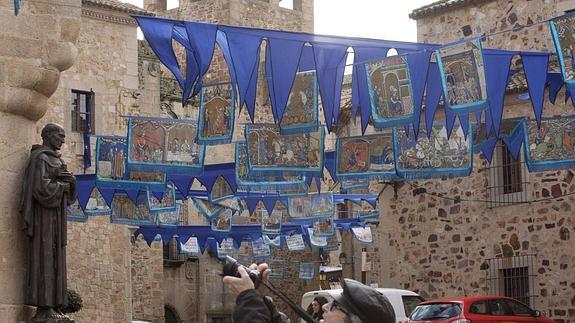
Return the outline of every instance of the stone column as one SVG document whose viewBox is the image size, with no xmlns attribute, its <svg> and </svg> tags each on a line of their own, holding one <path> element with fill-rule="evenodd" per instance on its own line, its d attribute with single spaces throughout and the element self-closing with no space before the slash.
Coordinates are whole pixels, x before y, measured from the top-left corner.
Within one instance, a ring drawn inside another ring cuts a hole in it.
<svg viewBox="0 0 575 323">
<path fill-rule="evenodd" d="M 22 219 L 18 211 L 23 172 L 32 144 L 40 141 L 36 129 L 36 123 L 46 112 L 48 99 L 54 92 L 58 85 L 60 73 L 72 66 L 77 55 L 75 44 L 80 26 L 81 0 L 56 0 L 48 2 L 37 2 L 21 1 L 20 16 L 14 16 L 13 1 L 0 1 L 0 71 L 0 237 L 0 316 L 3 322 L 14 322 L 31 318 L 33 309 L 23 305 L 24 297 L 26 250 Z"/>
</svg>

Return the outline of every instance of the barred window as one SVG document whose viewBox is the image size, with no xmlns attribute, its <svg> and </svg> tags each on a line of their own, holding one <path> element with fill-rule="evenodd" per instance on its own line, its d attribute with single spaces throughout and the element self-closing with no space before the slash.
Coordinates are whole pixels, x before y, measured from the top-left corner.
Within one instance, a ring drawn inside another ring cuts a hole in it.
<svg viewBox="0 0 575 323">
<path fill-rule="evenodd" d="M 528 189 L 528 174 L 522 151 L 519 153 L 519 157 L 515 159 L 503 143 L 498 142 L 496 146 L 491 164 L 488 169 L 488 184 L 489 198 L 488 207 L 496 207 L 523 203 L 529 201 Z"/>
<path fill-rule="evenodd" d="M 71 111 L 71 128 L 72 132 L 83 132 L 87 129 L 91 135 L 95 133 L 95 93 L 92 91 L 88 91 L 72 90 Z"/>
<path fill-rule="evenodd" d="M 511 297 L 527 305 L 533 305 L 533 299 L 535 295 L 535 273 L 533 269 L 533 262 L 536 256 L 532 255 L 521 256 L 491 259 L 487 260 L 487 281 L 489 285 L 489 294 L 494 295 Z"/>
</svg>

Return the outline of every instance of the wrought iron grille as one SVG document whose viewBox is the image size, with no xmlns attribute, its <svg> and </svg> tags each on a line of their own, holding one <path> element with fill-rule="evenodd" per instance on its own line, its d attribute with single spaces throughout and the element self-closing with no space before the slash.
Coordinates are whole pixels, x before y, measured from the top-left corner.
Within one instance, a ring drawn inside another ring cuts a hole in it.
<svg viewBox="0 0 575 323">
<path fill-rule="evenodd" d="M 486 271 L 487 276 L 486 280 L 489 288 L 489 294 L 492 295 L 511 297 L 531 306 L 534 306 L 535 288 L 535 278 L 536 276 L 533 265 L 537 255 L 525 255 L 512 257 L 488 259 Z"/>
<path fill-rule="evenodd" d="M 483 171 L 487 171 L 488 181 L 488 190 L 489 196 L 487 202 L 487 206 L 491 208 L 524 203 L 529 202 L 530 198 L 529 191 L 529 180 L 527 167 L 523 157 L 523 153 L 521 151 L 519 157 L 516 161 L 505 145 L 498 143 L 495 149 L 491 165 Z"/>
</svg>

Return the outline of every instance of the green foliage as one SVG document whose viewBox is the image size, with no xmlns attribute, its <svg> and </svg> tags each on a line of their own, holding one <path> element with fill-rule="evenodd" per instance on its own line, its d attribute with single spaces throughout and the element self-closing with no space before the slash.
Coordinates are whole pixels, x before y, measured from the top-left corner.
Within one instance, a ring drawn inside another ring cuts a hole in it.
<svg viewBox="0 0 575 323">
<path fill-rule="evenodd" d="M 64 314 L 73 313 L 77 312 L 81 310 L 83 306 L 83 302 L 81 297 L 78 293 L 73 290 L 68 289 L 66 293 L 66 296 L 68 300 L 67 304 L 68 305 L 61 309 Z"/>
</svg>

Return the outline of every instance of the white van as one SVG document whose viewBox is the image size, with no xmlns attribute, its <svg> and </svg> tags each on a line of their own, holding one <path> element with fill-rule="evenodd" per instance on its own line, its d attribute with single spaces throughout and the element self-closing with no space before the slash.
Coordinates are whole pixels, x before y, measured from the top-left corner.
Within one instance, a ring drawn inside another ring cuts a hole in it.
<svg viewBox="0 0 575 323">
<path fill-rule="evenodd" d="M 405 323 L 413 310 L 420 302 L 424 301 L 424 299 L 416 293 L 408 290 L 389 288 L 375 288 L 388 298 L 394 309 L 396 318 L 396 323 Z M 326 290 L 311 291 L 304 294 L 302 298 L 301 305 L 305 311 L 316 296 L 323 296 L 329 301 L 333 300 L 335 295 L 339 295 L 342 293 L 342 289 L 330 289 Z M 305 323 L 305 321 L 300 320 L 301 323 Z"/>
</svg>

